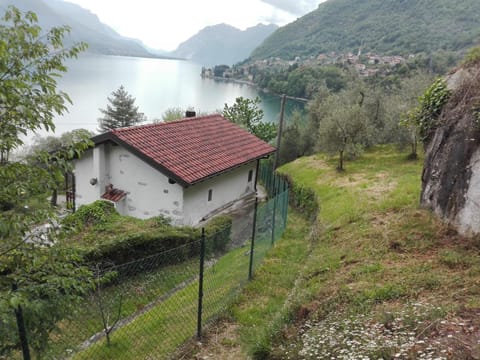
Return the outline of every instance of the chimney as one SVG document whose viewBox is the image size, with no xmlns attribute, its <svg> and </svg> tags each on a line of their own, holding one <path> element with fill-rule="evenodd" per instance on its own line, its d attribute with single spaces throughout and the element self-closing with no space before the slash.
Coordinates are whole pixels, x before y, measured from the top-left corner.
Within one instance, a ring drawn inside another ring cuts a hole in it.
<svg viewBox="0 0 480 360">
<path fill-rule="evenodd" d="M 186 118 L 189 118 L 196 117 L 196 112 L 193 110 L 187 110 L 185 114 Z"/>
</svg>

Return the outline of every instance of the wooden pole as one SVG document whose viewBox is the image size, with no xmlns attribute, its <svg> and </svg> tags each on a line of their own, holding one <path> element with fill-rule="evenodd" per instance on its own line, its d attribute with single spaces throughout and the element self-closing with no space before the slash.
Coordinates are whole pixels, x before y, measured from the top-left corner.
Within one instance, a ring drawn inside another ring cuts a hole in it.
<svg viewBox="0 0 480 360">
<path fill-rule="evenodd" d="M 273 172 L 275 171 L 278 166 L 279 159 L 279 155 L 281 144 L 281 140 L 283 131 L 284 119 L 285 106 L 286 100 L 286 94 L 282 95 L 281 106 L 280 117 L 278 133 L 277 142 L 277 149 L 275 154 L 275 158 L 273 166 Z"/>
</svg>

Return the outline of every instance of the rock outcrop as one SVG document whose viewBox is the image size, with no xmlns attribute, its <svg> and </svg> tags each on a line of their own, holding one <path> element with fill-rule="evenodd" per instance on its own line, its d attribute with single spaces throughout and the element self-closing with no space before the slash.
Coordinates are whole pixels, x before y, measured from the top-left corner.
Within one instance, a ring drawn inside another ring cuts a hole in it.
<svg viewBox="0 0 480 360">
<path fill-rule="evenodd" d="M 434 211 L 437 215 L 456 228 L 463 234 L 480 234 L 480 64 L 461 68 L 447 78 L 447 84 L 452 93 L 449 100 L 443 108 L 435 131 L 425 145 L 426 153 L 422 181 L 421 205 Z"/>
</svg>

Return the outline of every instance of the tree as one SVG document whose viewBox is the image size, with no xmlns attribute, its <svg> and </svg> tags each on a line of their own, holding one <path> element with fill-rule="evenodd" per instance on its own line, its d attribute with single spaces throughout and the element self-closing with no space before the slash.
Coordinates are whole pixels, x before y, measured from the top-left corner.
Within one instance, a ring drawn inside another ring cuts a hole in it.
<svg viewBox="0 0 480 360">
<path fill-rule="evenodd" d="M 80 264 L 81 259 L 75 251 L 63 246 L 56 231 L 48 231 L 49 227 L 42 227 L 45 231 L 43 236 L 36 238 L 32 236 L 32 228 L 47 223 L 53 225 L 54 214 L 48 206 L 33 205 L 57 188 L 57 178 L 71 167 L 70 160 L 91 145 L 85 140 L 53 153 L 43 152 L 38 153 L 35 161 L 30 164 L 9 161 L 9 153 L 23 143 L 21 137 L 29 131 L 54 129 L 53 121 L 55 114 L 62 114 L 66 109 L 65 103 L 70 101 L 68 95 L 58 90 L 56 80 L 65 69 L 64 60 L 74 57 L 85 48 L 85 44 L 78 44 L 68 49 L 63 47 L 62 40 L 69 28 L 63 27 L 53 28 L 43 35 L 37 23 L 37 17 L 33 12 L 22 13 L 14 7 L 9 7 L 0 24 L 0 326 L 9 331 L 0 331 L 0 356 L 7 355 L 13 350 L 19 349 L 19 340 L 15 333 L 15 316 L 25 315 L 25 324 L 31 347 L 39 353 L 45 349 L 50 331 L 54 329 L 59 320 L 68 315 L 88 287 L 89 271 Z"/>
<path fill-rule="evenodd" d="M 417 148 L 418 140 L 420 137 L 420 130 L 415 120 L 415 114 L 417 110 L 415 106 L 418 102 L 418 100 L 427 87 L 432 83 L 433 79 L 431 75 L 421 72 L 417 72 L 413 76 L 403 80 L 399 91 L 397 97 L 396 105 L 398 117 L 397 122 L 407 133 L 406 140 L 411 146 L 411 152 L 408 157 L 411 159 L 418 159 Z"/>
<path fill-rule="evenodd" d="M 337 169 L 344 172 L 344 161 L 345 155 L 357 155 L 367 140 L 369 136 L 368 132 L 367 115 L 362 104 L 363 96 L 355 90 L 351 90 L 336 94 L 331 95 L 324 104 L 326 114 L 320 123 L 318 144 L 319 148 L 332 153 L 338 153 L 339 159 Z"/>
<path fill-rule="evenodd" d="M 98 119 L 99 123 L 99 131 L 103 133 L 116 128 L 132 126 L 140 123 L 146 120 L 144 114 L 138 111 L 138 106 L 134 106 L 135 100 L 125 89 L 123 85 L 111 93 L 112 97 L 107 98 L 109 103 L 106 109 L 99 109 L 104 116 Z"/>
<path fill-rule="evenodd" d="M 67 69 L 63 62 L 67 58 L 76 57 L 79 52 L 86 48 L 85 43 L 78 44 L 68 49 L 62 47 L 62 37 L 70 30 L 66 27 L 55 27 L 43 35 L 41 29 L 37 24 L 37 18 L 34 13 L 28 12 L 23 15 L 17 8 L 9 7 L 2 19 L 0 27 L 0 163 L 8 162 L 10 152 L 23 144 L 22 135 L 26 136 L 29 131 L 34 131 L 43 128 L 48 131 L 55 128 L 53 121 L 55 114 L 62 115 L 67 109 L 65 103 L 72 102 L 67 94 L 57 90 L 57 84 L 56 79 Z"/>
<path fill-rule="evenodd" d="M 271 123 L 262 122 L 264 111 L 258 107 L 261 101 L 257 96 L 254 100 L 241 97 L 237 97 L 234 104 L 232 106 L 224 105 L 223 116 L 238 125 L 244 128 L 251 133 L 264 141 L 269 142 L 276 137 L 277 127 L 275 124 Z"/>
<path fill-rule="evenodd" d="M 165 111 L 162 115 L 162 119 L 164 122 L 168 122 L 177 120 L 181 119 L 185 117 L 185 112 L 182 108 L 178 107 L 173 107 L 175 108 L 170 108 L 166 110 Z"/>
<path fill-rule="evenodd" d="M 287 163 L 305 155 L 307 148 L 306 139 L 309 139 L 306 135 L 306 128 L 304 119 L 302 118 L 302 114 L 299 110 L 295 110 L 291 115 L 291 117 L 287 123 L 290 123 L 283 132 L 282 137 L 282 145 L 279 152 L 279 164 L 281 165 Z"/>
<path fill-rule="evenodd" d="M 65 148 L 85 139 L 92 137 L 95 135 L 92 131 L 85 129 L 79 128 L 81 129 L 76 129 L 63 133 L 59 136 L 47 135 L 49 136 L 40 136 L 38 135 L 33 138 L 32 145 L 28 149 L 28 157 L 34 157 L 37 152 L 41 151 L 52 152 Z"/>
</svg>

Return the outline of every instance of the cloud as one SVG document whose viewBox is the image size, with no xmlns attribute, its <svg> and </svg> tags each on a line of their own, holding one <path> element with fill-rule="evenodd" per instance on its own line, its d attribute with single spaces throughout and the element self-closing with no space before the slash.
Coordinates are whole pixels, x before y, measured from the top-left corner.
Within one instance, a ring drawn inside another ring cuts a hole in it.
<svg viewBox="0 0 480 360">
<path fill-rule="evenodd" d="M 301 16 L 315 9 L 322 0 L 261 0 L 261 1 L 279 9 L 283 10 L 294 15 Z"/>
</svg>

